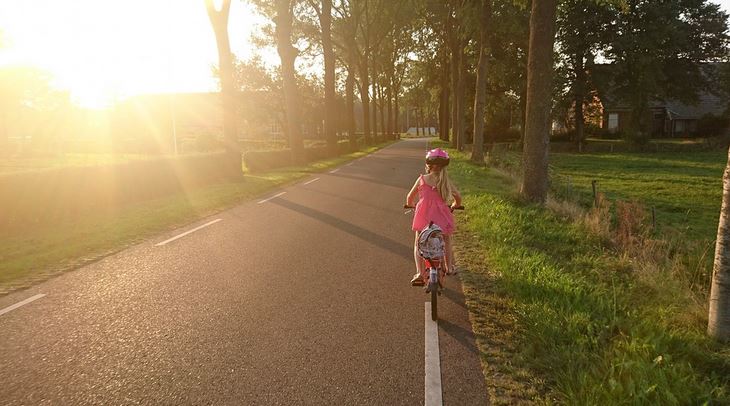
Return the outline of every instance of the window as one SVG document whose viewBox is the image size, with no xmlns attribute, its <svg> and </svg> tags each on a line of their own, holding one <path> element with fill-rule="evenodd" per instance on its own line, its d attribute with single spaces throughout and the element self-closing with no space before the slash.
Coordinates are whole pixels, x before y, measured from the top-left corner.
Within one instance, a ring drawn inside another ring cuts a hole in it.
<svg viewBox="0 0 730 406">
<path fill-rule="evenodd" d="M 608 118 L 608 128 L 609 132 L 614 132 L 619 129 L 618 128 L 619 122 L 619 117 L 618 113 L 609 113 Z"/>
</svg>

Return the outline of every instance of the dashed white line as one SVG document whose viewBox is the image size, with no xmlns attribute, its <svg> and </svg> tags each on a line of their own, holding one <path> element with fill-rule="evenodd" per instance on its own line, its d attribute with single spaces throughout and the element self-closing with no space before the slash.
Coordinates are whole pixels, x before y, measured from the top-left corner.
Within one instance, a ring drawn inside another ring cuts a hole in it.
<svg viewBox="0 0 730 406">
<path fill-rule="evenodd" d="M 0 315 L 2 315 L 18 308 L 24 305 L 32 302 L 45 296 L 45 294 L 38 294 L 36 295 L 31 297 L 27 299 L 15 304 L 0 310 Z"/>
<path fill-rule="evenodd" d="M 339 169 L 338 167 L 337 169 L 335 169 L 329 172 L 330 174 L 335 173 L 340 170 Z"/>
<path fill-rule="evenodd" d="M 314 179 L 313 179 L 303 184 L 304 185 L 308 185 L 320 179 L 321 178 L 316 178 Z"/>
<path fill-rule="evenodd" d="M 264 199 L 258 202 L 258 204 L 261 204 L 269 201 L 277 197 L 284 195 L 287 192 L 281 192 L 277 194 L 266 199 Z"/>
<path fill-rule="evenodd" d="M 344 166 L 349 166 L 353 164 L 355 162 L 349 162 L 349 163 Z"/>
<path fill-rule="evenodd" d="M 443 405 L 440 365 L 439 345 L 438 338 L 438 325 L 436 321 L 431 320 L 431 315 L 430 302 L 425 302 L 425 378 L 424 382 L 425 386 L 425 406 L 439 406 Z"/>
<path fill-rule="evenodd" d="M 214 220 L 193 229 L 180 234 L 162 242 L 156 244 L 156 246 L 161 246 L 176 240 L 194 232 L 211 225 L 220 221 L 222 221 L 223 220 L 219 218 L 219 219 Z"/>
</svg>

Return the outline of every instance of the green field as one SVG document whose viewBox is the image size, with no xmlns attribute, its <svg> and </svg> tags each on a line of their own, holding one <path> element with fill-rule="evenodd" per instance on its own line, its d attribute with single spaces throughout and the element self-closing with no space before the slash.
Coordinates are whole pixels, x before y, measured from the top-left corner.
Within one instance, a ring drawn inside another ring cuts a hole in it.
<svg viewBox="0 0 730 406">
<path fill-rule="evenodd" d="M 357 152 L 330 159 L 314 162 L 305 166 L 284 168 L 263 173 L 245 175 L 241 182 L 221 182 L 165 197 L 130 204 L 113 211 L 88 212 L 81 218 L 68 218 L 24 228 L 0 235 L 0 295 L 22 288 L 27 287 L 61 272 L 73 269 L 146 238 L 189 223 L 255 197 L 267 191 L 295 181 L 311 174 L 362 156 L 391 143 L 388 142 Z"/>
<path fill-rule="evenodd" d="M 655 206 L 657 226 L 660 230 L 680 232 L 682 236 L 694 239 L 715 239 L 722 196 L 722 176 L 727 158 L 727 153 L 719 152 L 667 153 L 571 154 L 552 154 L 550 158 L 553 189 L 565 195 L 570 181 L 572 190 L 580 194 L 582 201 L 587 202 L 592 199 L 592 180 L 597 180 L 597 189 L 610 199 L 637 200 L 643 203 L 649 210 Z"/>
<path fill-rule="evenodd" d="M 454 153 L 455 160 L 449 169 L 464 197 L 468 210 L 460 217 L 457 238 L 457 261 L 465 268 L 462 278 L 493 404 L 537 403 L 562 404 L 728 404 L 730 400 L 730 347 L 712 342 L 705 334 L 707 292 L 691 288 L 679 274 L 685 270 L 670 256 L 652 261 L 627 255 L 601 236 L 589 232 L 584 223 L 532 205 L 525 205 L 516 198 L 517 182 L 509 175 L 465 162 L 467 154 Z M 696 238 L 704 238 L 713 229 L 711 212 L 719 210 L 722 167 L 723 154 L 694 154 L 682 157 L 650 154 L 566 155 L 553 156 L 553 173 L 564 171 L 580 189 L 590 200 L 590 180 L 598 179 L 603 190 L 613 197 L 642 200 L 657 206 L 667 225 L 678 228 L 689 225 Z M 682 217 L 689 207 L 697 216 Z"/>
</svg>

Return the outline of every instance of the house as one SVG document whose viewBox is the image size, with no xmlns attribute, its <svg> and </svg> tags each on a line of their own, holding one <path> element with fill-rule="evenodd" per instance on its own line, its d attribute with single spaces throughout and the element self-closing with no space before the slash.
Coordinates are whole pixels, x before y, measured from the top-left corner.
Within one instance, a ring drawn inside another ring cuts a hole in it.
<svg viewBox="0 0 730 406">
<path fill-rule="evenodd" d="M 652 137 L 682 137 L 698 135 L 700 128 L 700 120 L 708 116 L 720 117 L 728 114 L 730 108 L 727 97 L 718 92 L 702 91 L 698 94 L 697 103 L 693 104 L 686 103 L 676 100 L 663 100 L 655 99 L 649 102 L 649 111 L 652 118 L 650 132 Z M 611 91 L 610 86 L 605 85 L 597 90 L 602 107 L 602 128 L 606 129 L 611 133 L 619 133 L 628 128 L 631 119 L 632 111 L 630 104 L 614 96 Z M 610 65 L 596 66 L 601 74 L 605 75 Z"/>
<path fill-rule="evenodd" d="M 650 102 L 649 108 L 652 119 L 651 128 L 651 136 L 656 137 L 681 137 L 697 135 L 699 120 L 708 115 L 721 116 L 727 111 L 727 103 L 720 97 L 710 93 L 704 92 L 699 95 L 699 101 L 696 105 L 692 105 L 673 100 Z M 610 133 L 623 132 L 627 127 L 633 110 L 625 104 L 615 103 L 602 98 L 603 109 L 602 128 L 607 129 Z"/>
</svg>

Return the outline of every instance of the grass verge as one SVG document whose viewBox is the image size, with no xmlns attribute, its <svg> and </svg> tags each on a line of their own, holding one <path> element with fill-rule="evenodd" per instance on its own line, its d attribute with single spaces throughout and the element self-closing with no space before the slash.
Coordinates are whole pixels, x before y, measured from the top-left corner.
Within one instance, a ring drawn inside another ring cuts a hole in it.
<svg viewBox="0 0 730 406">
<path fill-rule="evenodd" d="M 364 150 L 335 158 L 315 162 L 305 166 L 291 167 L 258 174 L 246 174 L 242 181 L 220 183 L 178 194 L 130 205 L 115 212 L 90 213 L 79 219 L 69 219 L 51 224 L 37 225 L 12 235 L 0 235 L 0 296 L 30 286 L 60 273 L 74 269 L 167 230 L 173 229 L 220 211 L 260 195 L 272 189 L 286 185 L 304 177 L 370 153 L 389 144 L 388 142 Z"/>
<path fill-rule="evenodd" d="M 460 220 L 457 257 L 465 269 L 462 278 L 474 329 L 481 354 L 492 402 L 496 404 L 510 404 L 522 402 L 576 404 L 730 404 L 730 349 L 706 338 L 706 300 L 686 286 L 663 262 L 657 263 L 622 252 L 589 226 L 591 213 L 575 219 L 535 206 L 521 204 L 515 196 L 514 179 L 495 170 L 469 164 L 466 155 L 454 152 L 450 173 L 464 196 L 468 210 Z"/>
</svg>

